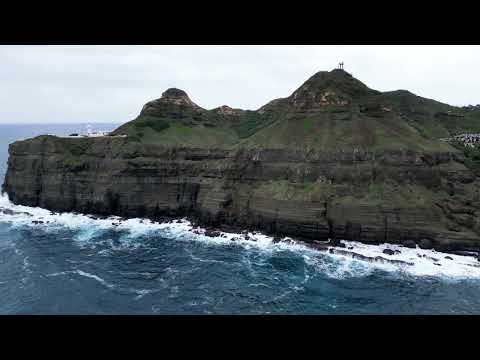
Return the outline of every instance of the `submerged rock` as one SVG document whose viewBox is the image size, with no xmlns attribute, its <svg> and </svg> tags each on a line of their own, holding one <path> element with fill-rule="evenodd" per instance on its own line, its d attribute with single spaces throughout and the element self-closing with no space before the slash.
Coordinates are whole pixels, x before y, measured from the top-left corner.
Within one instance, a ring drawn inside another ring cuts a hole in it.
<svg viewBox="0 0 480 360">
<path fill-rule="evenodd" d="M 338 249 L 331 249 L 334 254 L 342 255 L 351 257 L 355 259 L 371 262 L 390 263 L 390 264 L 403 265 L 413 266 L 414 264 L 411 262 L 400 260 L 392 259 L 388 259 L 381 256 L 376 256 L 374 257 L 368 256 L 354 252 L 347 251 Z"/>
<path fill-rule="evenodd" d="M 431 249 L 433 246 L 431 241 L 427 239 L 421 239 L 418 245 L 422 249 Z"/>
<path fill-rule="evenodd" d="M 382 251 L 384 254 L 390 255 L 394 255 L 397 253 L 393 250 L 389 249 L 385 249 Z"/>
<path fill-rule="evenodd" d="M 0 209 L 0 213 L 2 213 L 8 215 L 14 215 L 15 213 L 15 212 L 9 209 Z"/>
<path fill-rule="evenodd" d="M 212 237 L 218 237 L 222 234 L 218 231 L 210 230 L 206 230 L 204 234 L 205 236 Z"/>
<path fill-rule="evenodd" d="M 279 237 L 278 236 L 274 237 L 272 241 L 274 244 L 277 243 L 281 242 L 283 240 Z"/>
<path fill-rule="evenodd" d="M 416 248 L 416 244 L 415 241 L 411 240 L 407 240 L 403 243 L 403 247 L 404 246 L 408 248 Z"/>
</svg>

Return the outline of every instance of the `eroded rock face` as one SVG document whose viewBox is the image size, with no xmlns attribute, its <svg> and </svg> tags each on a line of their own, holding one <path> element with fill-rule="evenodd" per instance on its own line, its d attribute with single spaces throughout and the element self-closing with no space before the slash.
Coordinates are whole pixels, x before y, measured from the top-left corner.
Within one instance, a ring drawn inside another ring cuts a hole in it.
<svg viewBox="0 0 480 360">
<path fill-rule="evenodd" d="M 389 242 L 394 243 L 430 245 L 438 249 L 470 249 L 480 247 L 480 238 L 474 230 L 478 223 L 475 216 L 477 209 L 472 206 L 468 215 L 459 207 L 374 201 L 354 200 L 358 190 L 387 180 L 441 191 L 444 183 L 455 182 L 459 176 L 466 182 L 475 182 L 475 177 L 467 170 L 451 172 L 449 165 L 460 160 L 455 154 L 435 154 L 424 155 L 408 152 L 395 152 L 379 154 L 355 152 L 331 153 L 279 150 L 228 150 L 173 148 L 129 142 L 127 138 L 66 139 L 49 136 L 42 136 L 10 145 L 8 170 L 3 188 L 14 203 L 42 207 L 56 211 L 68 211 L 158 219 L 167 216 L 188 216 L 199 221 L 203 225 L 258 229 L 270 233 L 312 240 L 343 239 L 374 243 Z M 446 226 L 461 214 L 472 217 L 473 223 L 456 224 L 459 228 L 453 232 Z"/>
<path fill-rule="evenodd" d="M 308 92 L 308 89 L 302 89 L 302 91 L 295 92 L 292 97 L 291 102 L 292 105 L 297 108 L 302 108 L 308 110 L 315 110 L 319 107 L 324 107 L 334 105 L 341 106 L 345 106 L 349 105 L 349 101 L 337 95 L 335 91 L 331 90 L 326 90 L 322 92 L 318 93 L 314 92 Z"/>
<path fill-rule="evenodd" d="M 222 115 L 234 115 L 236 114 L 234 110 L 230 107 L 226 105 L 223 105 L 218 108 L 215 109 L 215 112 Z"/>
<path fill-rule="evenodd" d="M 319 72 L 310 78 L 287 99 L 290 104 L 295 108 L 301 111 L 308 112 L 314 112 L 330 106 L 346 107 L 352 104 L 352 100 L 365 96 L 378 94 L 376 91 L 372 90 L 343 70 L 337 69 L 330 72 Z"/>
<path fill-rule="evenodd" d="M 156 115 L 157 113 L 165 108 L 165 105 L 183 106 L 189 108 L 197 110 L 201 110 L 201 108 L 190 99 L 185 91 L 175 88 L 171 88 L 162 93 L 162 97 L 147 103 L 142 109 L 141 114 L 148 115 Z"/>
<path fill-rule="evenodd" d="M 316 73 L 288 97 L 274 100 L 255 111 L 233 109 L 227 106 L 206 110 L 193 103 L 184 91 L 173 88 L 164 92 L 160 98 L 146 104 L 138 117 L 116 129 L 112 134 L 126 137 L 66 138 L 42 136 L 11 144 L 8 169 L 3 188 L 15 203 L 46 208 L 52 210 L 152 218 L 160 221 L 168 217 L 187 216 L 204 225 L 234 229 L 257 229 L 279 236 L 291 236 L 310 241 L 331 239 L 333 244 L 342 239 L 374 243 L 400 243 L 406 246 L 449 250 L 478 251 L 480 247 L 480 171 L 468 156 L 428 135 L 434 114 L 456 108 L 403 91 L 381 93 L 368 87 L 343 70 Z M 469 128 L 477 119 L 470 111 L 470 117 L 462 126 Z"/>
<path fill-rule="evenodd" d="M 165 91 L 162 95 L 162 96 L 159 100 L 159 102 L 179 105 L 184 105 L 194 107 L 198 107 L 198 105 L 197 105 L 191 101 L 186 92 L 182 90 L 174 88 L 170 88 Z"/>
<path fill-rule="evenodd" d="M 244 111 L 246 110 L 230 108 L 232 107 L 225 105 L 223 105 L 219 107 L 212 110 L 211 111 L 216 114 L 224 118 L 231 120 L 237 120 L 246 112 Z"/>
</svg>

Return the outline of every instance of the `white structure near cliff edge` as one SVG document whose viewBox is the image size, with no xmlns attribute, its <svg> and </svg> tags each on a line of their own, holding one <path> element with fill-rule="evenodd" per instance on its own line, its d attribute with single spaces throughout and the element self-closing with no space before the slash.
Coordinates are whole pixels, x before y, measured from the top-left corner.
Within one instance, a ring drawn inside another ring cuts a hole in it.
<svg viewBox="0 0 480 360">
<path fill-rule="evenodd" d="M 464 146 L 474 147 L 476 146 L 480 146 L 480 134 L 478 133 L 467 133 L 465 134 L 461 134 L 454 136 L 450 138 L 439 139 L 446 142 L 448 142 L 458 141 L 464 144 Z"/>
</svg>

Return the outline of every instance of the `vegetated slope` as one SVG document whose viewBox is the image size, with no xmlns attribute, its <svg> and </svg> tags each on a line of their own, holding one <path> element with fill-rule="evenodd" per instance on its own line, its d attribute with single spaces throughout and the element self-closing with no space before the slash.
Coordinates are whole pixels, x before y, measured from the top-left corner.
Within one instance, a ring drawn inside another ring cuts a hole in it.
<svg viewBox="0 0 480 360">
<path fill-rule="evenodd" d="M 371 89 L 343 70 L 316 73 L 289 96 L 274 100 L 254 111 L 235 109 L 225 105 L 208 111 L 192 102 L 183 90 L 167 89 L 161 98 L 147 103 L 137 118 L 116 129 L 113 134 L 126 134 L 128 137 L 68 138 L 43 136 L 11 144 L 5 188 L 13 202 L 63 211 L 75 211 L 157 218 L 164 216 L 190 216 L 207 225 L 255 228 L 274 233 L 317 240 L 334 239 L 349 239 L 367 242 L 398 242 L 427 240 L 440 249 L 480 249 L 480 156 L 477 151 L 439 140 L 461 132 L 479 132 L 479 110 L 459 108 L 420 97 L 403 90 L 382 93 Z"/>
<path fill-rule="evenodd" d="M 439 139 L 461 132 L 480 131 L 480 111 L 468 111 L 432 100 L 423 98 L 402 90 L 382 93 L 371 89 L 345 71 L 337 69 L 316 73 L 288 97 L 274 100 L 255 111 L 236 109 L 224 106 L 211 110 L 204 109 L 192 102 L 184 91 L 177 89 L 169 89 L 160 98 L 146 104 L 137 118 L 115 130 L 115 134 L 127 134 L 134 141 L 175 146 L 210 148 L 270 148 L 311 149 L 325 151 L 363 150 L 367 151 L 402 150 L 443 152 L 457 150 Z"/>
</svg>

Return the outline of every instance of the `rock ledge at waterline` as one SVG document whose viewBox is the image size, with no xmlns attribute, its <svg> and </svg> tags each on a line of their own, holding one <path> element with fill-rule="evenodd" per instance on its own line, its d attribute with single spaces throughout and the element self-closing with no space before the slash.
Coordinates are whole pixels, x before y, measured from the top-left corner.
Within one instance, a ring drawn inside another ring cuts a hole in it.
<svg viewBox="0 0 480 360">
<path fill-rule="evenodd" d="M 443 250 L 480 250 L 480 157 L 476 148 L 445 140 L 461 133 L 480 133 L 480 109 L 460 108 L 417 96 L 405 90 L 382 92 L 373 90 L 342 69 L 316 73 L 288 97 L 274 100 L 255 111 L 237 109 L 224 105 L 211 110 L 202 109 L 181 89 L 167 89 L 158 100 L 148 101 L 137 118 L 121 126 L 110 134 L 127 136 L 63 137 L 44 135 L 14 143 L 9 146 L 8 169 L 3 189 L 14 203 L 54 210 L 157 219 L 186 216 L 202 225 L 227 229 L 254 229 L 280 236 L 296 237 L 306 241 L 334 239 L 354 240 L 369 243 L 399 243 Z"/>
</svg>

